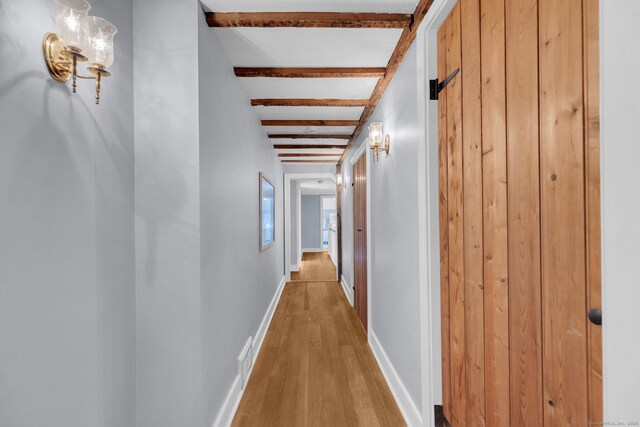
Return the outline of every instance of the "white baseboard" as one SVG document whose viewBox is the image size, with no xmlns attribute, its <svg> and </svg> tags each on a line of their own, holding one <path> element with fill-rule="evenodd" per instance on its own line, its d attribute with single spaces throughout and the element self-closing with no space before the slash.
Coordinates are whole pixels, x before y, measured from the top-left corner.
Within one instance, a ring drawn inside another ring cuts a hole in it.
<svg viewBox="0 0 640 427">
<path fill-rule="evenodd" d="M 349 302 L 353 307 L 354 305 L 354 299 L 353 290 L 349 285 L 344 276 L 341 276 L 341 282 L 342 288 Z"/>
<path fill-rule="evenodd" d="M 303 248 L 302 251 L 303 253 L 307 252 L 308 253 L 319 253 L 324 252 L 325 249 L 321 248 Z"/>
<path fill-rule="evenodd" d="M 299 270 L 299 265 L 295 264 L 297 265 L 291 265 L 290 270 L 290 271 L 294 272 L 298 272 Z"/>
<path fill-rule="evenodd" d="M 408 392 L 372 329 L 370 327 L 368 335 L 368 341 L 374 355 L 402 413 L 406 422 L 409 427 L 418 427 L 422 425 L 422 416 Z"/>
<path fill-rule="evenodd" d="M 226 427 L 230 426 L 243 394 L 244 390 L 240 389 L 241 385 L 240 375 L 236 376 L 212 427 Z M 247 379 L 247 383 L 251 375 L 262 344 L 285 285 L 286 283 L 286 277 L 283 277 L 257 331 L 254 337 L 253 344 L 253 359 L 252 366 Z"/>
</svg>

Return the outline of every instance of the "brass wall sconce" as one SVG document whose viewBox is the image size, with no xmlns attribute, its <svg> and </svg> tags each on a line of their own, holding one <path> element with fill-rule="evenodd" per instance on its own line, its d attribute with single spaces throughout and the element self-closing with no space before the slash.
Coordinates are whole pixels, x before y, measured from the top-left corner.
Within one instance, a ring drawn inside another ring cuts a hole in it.
<svg viewBox="0 0 640 427">
<path fill-rule="evenodd" d="M 96 94 L 96 104 L 99 104 L 102 78 L 112 76 L 108 69 L 114 63 L 114 38 L 118 29 L 112 24 L 102 18 L 88 15 L 91 8 L 90 4 L 84 0 L 56 0 L 57 5 L 56 28 L 57 33 L 46 33 L 43 42 L 43 53 L 46 65 L 52 78 L 64 84 L 72 78 L 72 90 L 75 94 L 77 90 L 77 78 L 95 80 Z M 91 65 L 86 68 L 94 77 L 78 75 L 78 63 L 88 61 Z"/>
<path fill-rule="evenodd" d="M 371 147 L 374 152 L 374 158 L 376 162 L 379 160 L 379 153 L 383 151 L 388 155 L 390 148 L 390 137 L 388 134 L 384 136 L 384 145 L 382 145 L 383 135 L 382 123 L 378 122 L 374 122 L 369 127 L 369 136 L 368 140 Z"/>
<path fill-rule="evenodd" d="M 336 179 L 337 187 L 340 188 L 345 188 L 347 187 L 347 183 L 342 174 L 338 174 L 336 175 Z"/>
</svg>

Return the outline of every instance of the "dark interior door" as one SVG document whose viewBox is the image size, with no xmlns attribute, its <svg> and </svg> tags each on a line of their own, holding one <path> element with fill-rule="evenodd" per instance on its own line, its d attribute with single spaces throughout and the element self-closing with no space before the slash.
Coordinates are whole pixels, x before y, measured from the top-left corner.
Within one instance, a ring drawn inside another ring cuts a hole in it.
<svg viewBox="0 0 640 427">
<path fill-rule="evenodd" d="M 367 249 L 366 194 L 366 155 L 363 155 L 354 166 L 353 170 L 354 184 L 354 292 L 355 310 L 365 329 L 368 330 L 367 317 Z"/>
</svg>

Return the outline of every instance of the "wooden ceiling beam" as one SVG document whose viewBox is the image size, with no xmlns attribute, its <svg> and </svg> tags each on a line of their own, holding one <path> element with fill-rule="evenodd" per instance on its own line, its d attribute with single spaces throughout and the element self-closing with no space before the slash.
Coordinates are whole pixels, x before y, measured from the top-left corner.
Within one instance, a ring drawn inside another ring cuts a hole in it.
<svg viewBox="0 0 640 427">
<path fill-rule="evenodd" d="M 329 144 L 324 145 L 318 144 L 276 144 L 273 148 L 277 150 L 298 149 L 315 149 L 313 150 L 322 149 L 344 149 L 347 145 Z"/>
<path fill-rule="evenodd" d="M 278 157 L 339 157 L 342 155 L 340 154 L 333 154 L 311 153 L 280 153 L 279 152 Z"/>
<path fill-rule="evenodd" d="M 316 28 L 405 28 L 411 24 L 411 15 L 407 14 L 387 13 L 351 13 L 329 12 L 212 12 L 206 14 L 207 24 L 211 27 L 271 27 Z"/>
<path fill-rule="evenodd" d="M 292 106 L 315 107 L 367 107 L 370 103 L 370 99 L 292 99 L 289 98 L 285 99 L 251 99 L 251 106 Z"/>
<path fill-rule="evenodd" d="M 353 144 L 360 135 L 383 95 L 398 69 L 411 45 L 415 39 L 417 30 L 429 9 L 435 0 L 420 0 L 413 14 L 413 21 L 411 25 L 404 30 L 386 68 L 386 73 L 384 77 L 379 80 L 372 94 L 370 106 L 366 107 L 360 119 L 360 123 L 356 128 L 339 163 L 340 165 L 345 160 Z"/>
<path fill-rule="evenodd" d="M 261 122 L 263 126 L 312 126 L 316 127 L 329 126 L 356 126 L 360 123 L 359 120 L 262 120 Z"/>
<path fill-rule="evenodd" d="M 349 140 L 352 136 L 349 134 L 269 134 L 268 137 L 272 139 L 340 139 Z"/>
<path fill-rule="evenodd" d="M 386 68 L 382 67 L 356 68 L 350 68 L 346 67 L 338 68 L 325 67 L 311 68 L 249 67 L 234 67 L 236 77 L 254 78 L 258 77 L 279 78 L 382 78 L 385 76 Z"/>
</svg>

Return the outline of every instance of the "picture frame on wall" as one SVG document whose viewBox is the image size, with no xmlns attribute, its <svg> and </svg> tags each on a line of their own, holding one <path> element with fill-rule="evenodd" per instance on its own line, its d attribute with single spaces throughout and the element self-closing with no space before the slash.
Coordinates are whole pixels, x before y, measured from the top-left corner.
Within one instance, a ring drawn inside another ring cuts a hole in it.
<svg viewBox="0 0 640 427">
<path fill-rule="evenodd" d="M 270 179 L 269 179 L 260 171 L 259 176 L 259 243 L 260 253 L 271 247 L 275 242 L 275 187 Z"/>
</svg>

